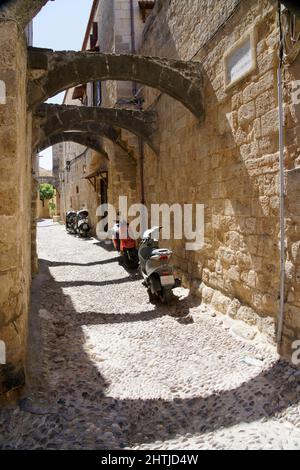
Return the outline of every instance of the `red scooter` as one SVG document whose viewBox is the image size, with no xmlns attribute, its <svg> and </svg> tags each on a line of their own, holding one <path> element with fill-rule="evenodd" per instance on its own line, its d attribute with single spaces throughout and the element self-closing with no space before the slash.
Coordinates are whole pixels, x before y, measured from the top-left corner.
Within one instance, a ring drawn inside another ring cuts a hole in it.
<svg viewBox="0 0 300 470">
<path fill-rule="evenodd" d="M 112 240 L 115 248 L 121 255 L 123 259 L 125 267 L 129 269 L 137 269 L 139 265 L 139 261 L 138 252 L 136 246 L 136 240 L 131 236 L 130 231 L 129 224 L 125 222 L 121 222 L 117 221 L 114 226 L 112 230 Z"/>
</svg>

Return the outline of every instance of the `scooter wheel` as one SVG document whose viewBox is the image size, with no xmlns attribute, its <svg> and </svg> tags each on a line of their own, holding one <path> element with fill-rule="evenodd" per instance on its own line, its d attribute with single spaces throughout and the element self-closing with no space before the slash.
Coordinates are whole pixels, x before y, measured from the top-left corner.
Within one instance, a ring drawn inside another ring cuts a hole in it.
<svg viewBox="0 0 300 470">
<path fill-rule="evenodd" d="M 124 254 L 123 261 L 124 259 L 124 264 L 127 269 L 131 269 L 134 270 L 138 268 L 139 266 L 139 260 L 135 256 L 131 257 L 128 256 L 128 254 Z"/>
<path fill-rule="evenodd" d="M 163 304 L 168 305 L 170 305 L 173 299 L 174 299 L 174 295 L 172 290 L 170 289 L 163 288 L 161 294 L 160 293 L 160 298 Z"/>
<path fill-rule="evenodd" d="M 158 301 L 158 297 L 154 294 L 152 292 L 150 287 L 147 291 L 148 295 L 149 301 L 151 304 L 156 304 Z"/>
</svg>

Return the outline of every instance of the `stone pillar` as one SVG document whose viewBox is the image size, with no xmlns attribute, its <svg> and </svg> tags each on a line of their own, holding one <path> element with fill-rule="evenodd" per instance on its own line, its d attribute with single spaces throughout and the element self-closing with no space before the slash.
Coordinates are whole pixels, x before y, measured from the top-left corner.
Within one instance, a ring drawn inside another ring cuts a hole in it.
<svg viewBox="0 0 300 470">
<path fill-rule="evenodd" d="M 31 218 L 32 216 L 31 223 L 31 268 L 32 274 L 36 274 L 38 271 L 38 266 L 37 243 L 37 231 L 38 201 L 39 203 L 38 193 L 39 183 L 32 177 L 32 189 L 31 212 Z"/>
<path fill-rule="evenodd" d="M 29 153 L 28 122 L 26 96 L 27 52 L 25 37 L 22 29 L 15 21 L 0 19 L 0 80 L 2 89 L 0 103 L 0 219 L 1 230 L 0 253 L 0 341 L 6 345 L 6 358 L 1 361 L 6 363 L 0 365 L 0 398 L 10 398 L 11 392 L 17 390 L 25 383 L 25 364 L 28 306 L 29 302 L 30 272 L 30 228 L 31 222 L 30 214 L 31 196 L 30 192 L 31 180 L 31 153 Z"/>
</svg>

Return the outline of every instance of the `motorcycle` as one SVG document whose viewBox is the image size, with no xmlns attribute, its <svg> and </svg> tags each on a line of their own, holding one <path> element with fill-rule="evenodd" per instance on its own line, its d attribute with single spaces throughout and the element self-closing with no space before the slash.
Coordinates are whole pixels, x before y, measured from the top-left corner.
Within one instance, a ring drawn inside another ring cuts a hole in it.
<svg viewBox="0 0 300 470">
<path fill-rule="evenodd" d="M 137 269 L 139 264 L 138 252 L 137 252 L 135 239 L 130 234 L 129 224 L 125 222 L 121 222 L 117 221 L 112 229 L 112 240 L 115 248 L 121 255 L 123 259 L 124 265 L 129 269 Z"/>
<path fill-rule="evenodd" d="M 76 213 L 76 224 L 75 226 L 76 232 L 80 237 L 87 238 L 89 235 L 91 228 L 89 224 L 89 214 L 87 210 L 81 210 Z"/>
<path fill-rule="evenodd" d="M 76 234 L 76 212 L 71 210 L 66 213 L 66 229 L 69 234 Z"/>
<path fill-rule="evenodd" d="M 158 300 L 165 304 L 169 304 L 173 298 L 173 289 L 180 286 L 180 280 L 175 279 L 173 267 L 170 262 L 173 252 L 168 249 L 159 249 L 159 233 L 162 227 L 154 227 L 151 229 L 146 231 L 141 242 L 138 253 L 140 264 L 141 272 L 144 280 L 143 283 L 148 292 L 150 302 L 154 302 Z"/>
</svg>

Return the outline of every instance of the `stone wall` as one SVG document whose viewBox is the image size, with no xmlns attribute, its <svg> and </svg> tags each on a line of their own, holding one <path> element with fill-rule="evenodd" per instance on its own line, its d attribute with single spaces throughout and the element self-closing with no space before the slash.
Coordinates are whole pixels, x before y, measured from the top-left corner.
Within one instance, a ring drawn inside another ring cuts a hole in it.
<svg viewBox="0 0 300 470">
<path fill-rule="evenodd" d="M 109 166 L 109 203 L 113 205 L 119 211 L 119 196 L 128 196 L 128 206 L 137 202 L 137 161 L 131 156 L 120 148 L 115 147 L 115 149 L 110 151 L 110 156 L 111 160 Z"/>
<path fill-rule="evenodd" d="M 85 178 L 100 168 L 106 169 L 107 164 L 103 156 L 82 145 L 72 142 L 64 142 L 53 146 L 53 152 L 55 163 L 60 179 L 60 212 L 61 218 L 64 222 L 66 212 L 72 209 L 77 211 L 85 207 L 89 212 L 89 216 L 93 234 L 96 234 L 96 226 L 99 220 L 95 213 L 100 202 L 99 189 L 99 185 L 94 188 L 90 181 Z M 82 103 L 78 100 L 73 100 L 72 97 L 74 89 L 69 89 L 66 94 L 64 103 L 70 105 L 75 105 L 80 106 Z M 70 171 L 65 170 L 67 161 L 71 162 Z"/>
<path fill-rule="evenodd" d="M 121 131 L 122 140 L 128 143 L 128 149 L 132 154 L 132 158 L 121 149 L 104 140 L 103 145 L 110 159 L 109 166 L 109 202 L 119 209 L 119 195 L 126 196 L 127 194 L 129 204 L 138 202 L 137 195 L 137 167 L 136 158 L 138 158 L 138 141 L 136 137 L 125 131 Z M 101 52 L 130 53 L 132 49 L 130 5 L 128 0 L 116 0 L 109 2 L 102 1 L 97 13 L 99 32 L 99 43 Z M 131 82 L 120 82 L 108 81 L 102 83 L 102 87 L 103 99 L 102 106 L 107 107 L 124 106 L 128 108 L 132 99 L 135 88 L 135 84 Z M 142 20 L 137 2 L 134 2 L 134 24 L 135 46 L 137 49 L 140 45 L 142 36 L 143 26 Z M 107 23 L 106 18 L 109 14 L 112 23 Z"/>
<path fill-rule="evenodd" d="M 39 191 L 39 186 L 38 181 L 34 178 L 32 178 L 32 182 L 31 189 L 32 187 L 31 210 L 31 273 L 35 275 L 38 271 L 38 264 L 37 243 L 37 228 L 38 208 L 38 204 L 40 204 Z"/>
<path fill-rule="evenodd" d="M 24 384 L 27 328 L 27 317 L 28 313 L 31 260 L 31 147 L 30 139 L 31 131 L 31 117 L 27 115 L 26 106 L 26 89 L 27 55 L 24 32 L 19 27 L 16 22 L 1 20 L 0 26 L 0 80 L 6 84 L 6 95 L 0 106 L 0 171 L 1 175 L 0 188 L 0 221 L 2 229 L 0 248 L 0 340 L 6 342 L 7 364 L 0 366 L 0 394 L 17 389 Z"/>
<path fill-rule="evenodd" d="M 299 53 L 295 60 L 286 64 L 283 76 L 284 88 L 284 99 L 285 111 L 284 134 L 286 178 L 286 205 L 285 209 L 286 223 L 286 246 L 287 250 L 286 263 L 286 281 L 285 298 L 286 302 L 285 319 L 283 334 L 283 352 L 286 356 L 290 354 L 290 345 L 300 338 L 300 102 L 299 98 L 300 82 L 300 56 Z"/>
<path fill-rule="evenodd" d="M 100 169 L 107 171 L 107 161 L 99 154 L 78 144 L 66 142 L 67 143 L 60 144 L 63 148 L 62 152 L 61 167 L 61 173 L 63 180 L 60 190 L 60 211 L 62 220 L 65 220 L 65 212 L 72 209 L 77 211 L 84 207 L 89 211 L 90 221 L 92 228 L 92 233 L 96 234 L 96 227 L 98 220 L 96 213 L 97 208 L 100 203 L 99 184 L 95 187 L 86 177 Z M 70 171 L 66 171 L 66 162 L 68 159 L 71 163 Z M 90 179 L 93 183 L 93 178 Z"/>
<path fill-rule="evenodd" d="M 141 54 L 201 61 L 206 74 L 205 97 L 205 122 L 201 124 L 177 102 L 153 90 L 145 89 L 146 106 L 155 106 L 159 116 L 159 129 L 157 137 L 160 148 L 158 160 L 147 150 L 145 173 L 147 203 L 199 203 L 205 205 L 205 246 L 198 252 L 185 251 L 184 241 L 165 242 L 175 251 L 175 263 L 184 274 L 185 281 L 198 296 L 221 312 L 255 325 L 273 341 L 278 310 L 279 280 L 279 251 L 278 244 L 279 222 L 278 177 L 278 121 L 276 75 L 278 38 L 276 9 L 270 1 L 235 2 L 224 0 L 217 2 L 172 0 L 172 2 L 158 2 L 146 25 Z M 224 82 L 224 54 L 255 24 L 257 29 L 257 41 L 256 46 L 257 66 L 254 71 L 227 91 Z"/>
<path fill-rule="evenodd" d="M 97 11 L 95 20 L 98 22 L 99 36 L 99 46 L 101 52 L 113 52 L 119 54 L 132 52 L 131 24 L 130 9 L 130 5 L 129 0 L 110 0 L 109 2 L 101 0 Z M 133 84 L 130 82 L 119 82 L 109 81 L 104 83 L 102 88 L 103 96 L 103 100 L 102 105 L 110 107 L 112 103 L 116 103 L 118 99 L 132 99 L 132 90 Z M 138 2 L 134 0 L 134 21 L 135 29 L 134 33 L 135 37 L 135 46 L 137 49 L 140 45 L 143 28 L 143 24 L 139 9 Z"/>
</svg>

